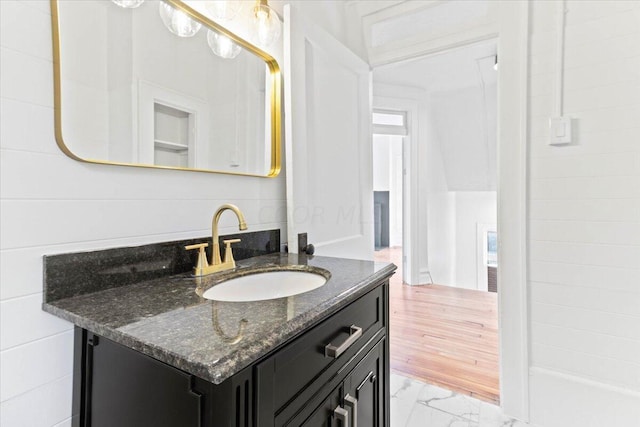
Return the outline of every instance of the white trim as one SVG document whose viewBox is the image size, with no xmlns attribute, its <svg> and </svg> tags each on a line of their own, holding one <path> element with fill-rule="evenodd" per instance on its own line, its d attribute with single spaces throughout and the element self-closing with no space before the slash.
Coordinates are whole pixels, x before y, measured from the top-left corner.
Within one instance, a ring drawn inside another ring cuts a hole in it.
<svg viewBox="0 0 640 427">
<path fill-rule="evenodd" d="M 372 133 L 380 135 L 387 135 L 406 136 L 409 134 L 408 130 L 407 117 L 407 113 L 404 111 L 394 110 L 390 110 L 382 108 L 378 108 L 372 107 L 372 117 L 376 114 L 384 114 L 401 116 L 403 120 L 403 125 L 397 125 L 383 124 L 375 123 L 372 118 Z"/>
<path fill-rule="evenodd" d="M 498 79 L 498 245 L 498 285 L 501 289 L 498 293 L 499 321 L 501 406 L 506 414 L 525 421 L 529 420 L 529 323 L 527 289 L 527 125 L 529 4 L 529 0 L 518 2 L 501 2 L 500 34 L 498 52 L 501 64 Z"/>
<path fill-rule="evenodd" d="M 578 383 L 585 386 L 598 388 L 609 392 L 621 394 L 634 398 L 640 399 L 640 391 L 604 383 L 586 378 L 581 376 L 574 375 L 550 369 L 539 367 L 531 367 L 530 370 L 531 376 L 538 375 L 544 375 L 554 377 L 566 381 Z"/>
<path fill-rule="evenodd" d="M 370 66 L 374 67 L 417 57 L 421 57 L 468 45 L 468 44 L 494 38 L 499 31 L 497 22 L 491 21 L 490 17 L 496 14 L 496 10 L 500 8 L 500 2 L 488 2 L 487 13 L 483 16 L 476 16 L 476 21 L 460 22 L 447 34 L 438 36 L 418 34 L 389 42 L 373 47 L 371 34 L 375 25 L 384 21 L 392 21 L 397 18 L 418 13 L 430 8 L 448 7 L 450 2 L 441 0 L 424 0 L 422 1 L 408 1 L 393 7 L 383 9 L 363 17 L 363 32 L 366 46 L 368 50 Z"/>
<path fill-rule="evenodd" d="M 487 262 L 487 232 L 497 232 L 497 224 L 476 223 L 477 241 L 476 266 L 477 270 L 477 279 L 476 286 L 479 291 L 488 291 Z"/>
<path fill-rule="evenodd" d="M 499 313 L 501 406 L 506 414 L 525 421 L 529 419 L 529 346 L 527 284 L 527 215 L 527 89 L 529 0 L 494 2 L 498 18 L 495 23 L 487 19 L 479 25 L 440 38 L 425 40 L 412 40 L 401 47 L 391 43 L 372 49 L 369 43 L 370 63 L 372 67 L 438 53 L 480 41 L 498 37 L 498 55 L 500 59 L 500 71 L 498 77 L 498 214 L 499 261 L 498 280 L 500 288 L 498 296 Z M 373 24 L 382 15 L 387 18 L 396 11 L 389 7 L 379 15 L 374 14 L 364 17 L 365 37 Z"/>
<path fill-rule="evenodd" d="M 558 427 L 573 426 L 616 426 L 620 427 L 637 426 L 640 419 L 640 395 L 639 391 L 597 381 L 570 373 L 542 367 L 530 367 L 531 398 L 532 414 L 535 422 L 532 426 Z"/>
</svg>

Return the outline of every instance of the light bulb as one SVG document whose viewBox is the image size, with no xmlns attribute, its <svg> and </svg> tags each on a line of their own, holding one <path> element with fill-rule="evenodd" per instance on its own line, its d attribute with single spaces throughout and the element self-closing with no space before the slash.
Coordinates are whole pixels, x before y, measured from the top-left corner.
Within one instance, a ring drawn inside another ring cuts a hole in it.
<svg viewBox="0 0 640 427">
<path fill-rule="evenodd" d="M 176 9 L 170 5 L 164 2 L 159 2 L 159 12 L 162 20 L 166 27 L 174 34 L 181 37 L 192 37 L 199 31 L 202 25 L 190 18 L 187 14 L 180 10 Z"/>
<path fill-rule="evenodd" d="M 211 30 L 209 30 L 207 34 L 207 40 L 209 45 L 211 49 L 216 55 L 227 59 L 231 59 L 237 57 L 241 50 L 241 47 L 226 36 Z"/>
<path fill-rule="evenodd" d="M 136 8 L 140 6 L 144 1 L 145 0 L 112 0 L 113 3 L 121 7 L 126 8 Z"/>
<path fill-rule="evenodd" d="M 242 0 L 211 0 L 206 3 L 206 7 L 208 11 L 212 14 L 214 18 L 222 20 L 230 20 L 234 18 L 238 13 L 242 7 Z"/>
<path fill-rule="evenodd" d="M 269 7 L 266 0 L 258 0 L 258 1 L 254 9 L 254 41 L 259 45 L 265 47 L 269 46 L 275 42 L 279 38 L 281 31 L 281 23 L 276 12 Z"/>
</svg>

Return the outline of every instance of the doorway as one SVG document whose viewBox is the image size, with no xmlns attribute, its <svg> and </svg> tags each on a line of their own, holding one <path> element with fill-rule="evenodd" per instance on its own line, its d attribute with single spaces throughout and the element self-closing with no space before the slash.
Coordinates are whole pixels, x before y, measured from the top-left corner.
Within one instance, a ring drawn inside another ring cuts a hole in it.
<svg viewBox="0 0 640 427">
<path fill-rule="evenodd" d="M 375 109 L 372 115 L 372 127 L 373 131 L 372 144 L 373 174 L 374 206 L 374 247 L 376 259 L 389 261 L 395 263 L 398 267 L 396 275 L 404 281 L 404 271 L 407 271 L 403 246 L 405 230 L 404 224 L 405 184 L 405 174 L 404 157 L 405 145 L 408 134 L 407 127 L 407 115 L 406 111 L 382 110 Z"/>
<path fill-rule="evenodd" d="M 497 40 L 489 40 L 430 55 L 374 68 L 374 94 L 383 97 L 412 99 L 419 106 L 417 115 L 419 134 L 410 136 L 417 141 L 417 167 L 413 169 L 419 184 L 418 199 L 410 200 L 417 206 L 418 230 L 420 230 L 418 258 L 410 261 L 419 264 L 419 286 L 407 286 L 396 280 L 391 289 L 392 314 L 391 367 L 401 373 L 494 403 L 499 402 L 498 311 L 496 291 L 497 189 Z M 382 162 L 375 163 L 376 144 L 391 144 L 389 135 L 377 135 L 374 116 L 374 187 L 376 168 L 382 169 L 389 164 L 390 155 Z M 390 246 L 388 260 L 398 259 L 397 249 Z M 391 153 L 386 146 L 380 152 Z"/>
</svg>

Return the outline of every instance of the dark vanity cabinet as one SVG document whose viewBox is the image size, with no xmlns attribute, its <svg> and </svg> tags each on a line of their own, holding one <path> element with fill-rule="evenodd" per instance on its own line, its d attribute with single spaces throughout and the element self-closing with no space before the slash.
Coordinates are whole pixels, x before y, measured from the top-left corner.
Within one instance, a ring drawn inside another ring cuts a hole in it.
<svg viewBox="0 0 640 427">
<path fill-rule="evenodd" d="M 216 384 L 80 328 L 76 328 L 73 426 L 164 427 L 222 427 L 303 426 L 368 427 L 389 426 L 388 282 L 384 281 L 365 294 L 221 383 Z"/>
<path fill-rule="evenodd" d="M 275 422 L 277 426 L 283 425 L 290 426 L 338 426 L 342 427 L 353 426 L 369 427 L 374 426 L 389 426 L 385 418 L 388 413 L 388 409 L 385 405 L 385 381 L 389 381 L 384 371 L 385 351 L 386 342 L 384 339 L 376 344 L 346 377 L 334 388 L 328 394 L 320 393 L 317 398 L 307 403 L 304 409 L 286 422 L 282 423 Z M 323 388 L 323 392 L 327 391 Z"/>
</svg>

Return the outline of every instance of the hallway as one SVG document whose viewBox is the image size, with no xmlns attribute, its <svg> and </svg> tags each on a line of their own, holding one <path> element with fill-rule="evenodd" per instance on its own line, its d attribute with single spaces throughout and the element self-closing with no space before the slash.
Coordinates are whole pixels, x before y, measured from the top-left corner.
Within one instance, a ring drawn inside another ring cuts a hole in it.
<svg viewBox="0 0 640 427">
<path fill-rule="evenodd" d="M 390 363 L 392 371 L 495 404 L 499 404 L 499 378 L 497 294 L 438 285 L 407 286 L 402 284 L 401 259 L 402 255 L 401 248 L 390 248 L 375 252 L 375 260 L 392 262 L 398 266 L 398 272 L 391 278 L 390 295 L 390 342 L 391 352 Z"/>
</svg>

